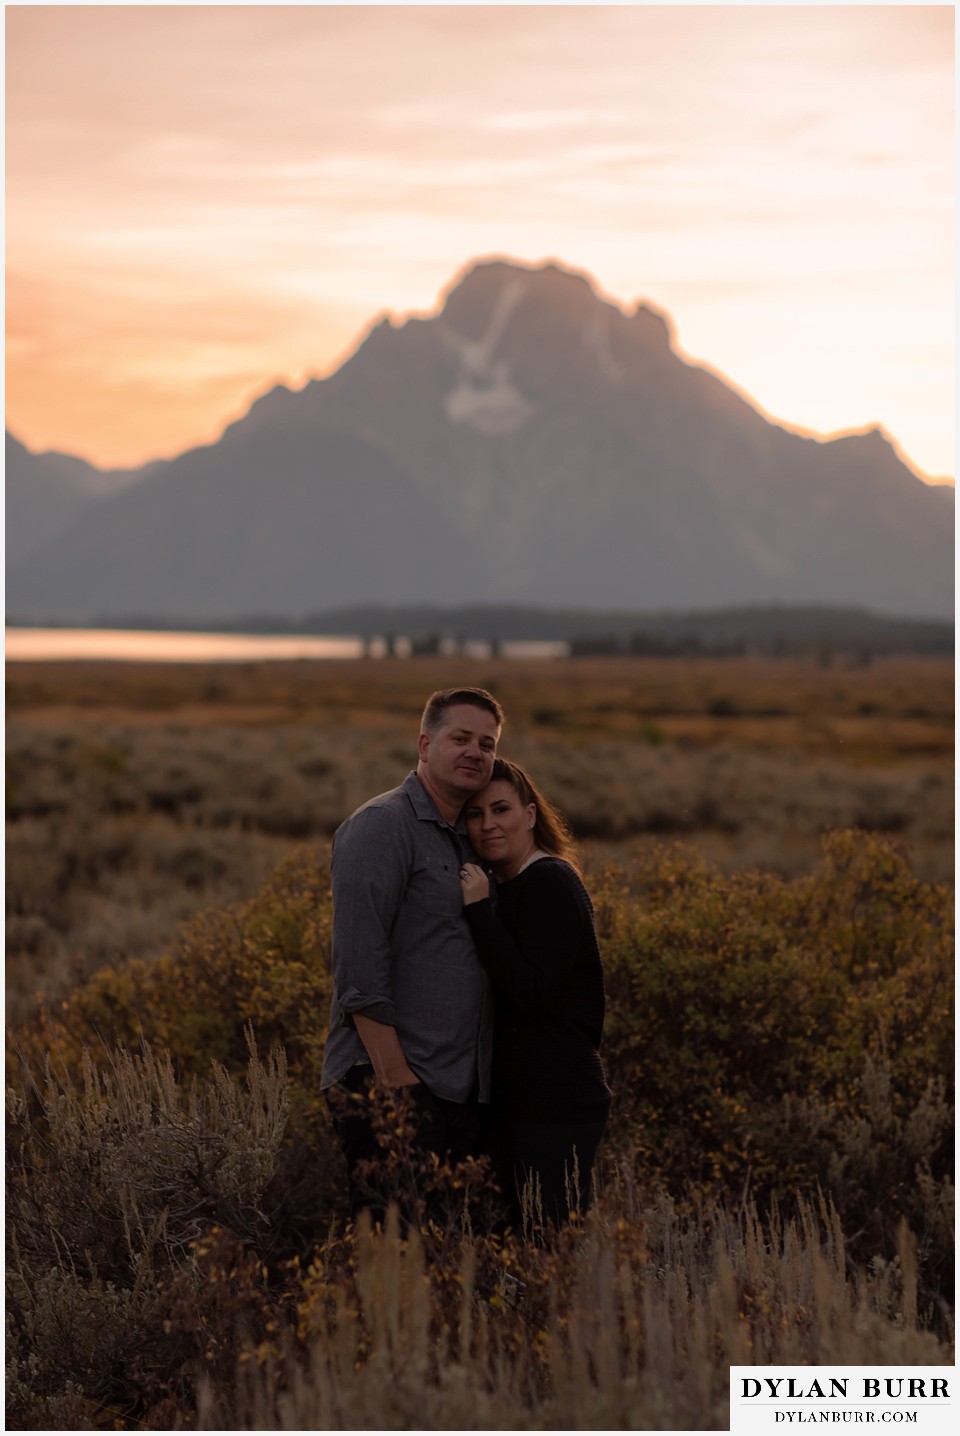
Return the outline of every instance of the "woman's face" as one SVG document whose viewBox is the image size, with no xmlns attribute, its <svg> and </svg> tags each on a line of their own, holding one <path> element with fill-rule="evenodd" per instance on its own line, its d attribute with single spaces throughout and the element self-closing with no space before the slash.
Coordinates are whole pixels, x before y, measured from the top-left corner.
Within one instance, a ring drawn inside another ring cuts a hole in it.
<svg viewBox="0 0 960 1436">
<path fill-rule="evenodd" d="M 536 804 L 524 805 L 513 786 L 504 780 L 495 780 L 487 785 L 478 795 L 467 802 L 464 811 L 470 841 L 476 853 L 499 874 L 511 875 L 534 848 L 533 828 L 536 816 Z"/>
</svg>

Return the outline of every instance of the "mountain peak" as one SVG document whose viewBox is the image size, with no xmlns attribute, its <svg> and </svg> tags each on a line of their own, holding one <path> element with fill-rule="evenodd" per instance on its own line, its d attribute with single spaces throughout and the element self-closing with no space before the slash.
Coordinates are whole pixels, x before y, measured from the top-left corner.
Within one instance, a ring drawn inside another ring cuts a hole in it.
<svg viewBox="0 0 960 1436">
<path fill-rule="evenodd" d="M 492 313 L 517 307 L 521 301 L 538 309 L 554 309 L 571 321 L 600 301 L 587 275 L 562 267 L 552 260 L 535 264 L 495 257 L 477 261 L 460 274 L 442 296 L 442 318 L 465 338 L 477 339 L 486 331 Z"/>
</svg>

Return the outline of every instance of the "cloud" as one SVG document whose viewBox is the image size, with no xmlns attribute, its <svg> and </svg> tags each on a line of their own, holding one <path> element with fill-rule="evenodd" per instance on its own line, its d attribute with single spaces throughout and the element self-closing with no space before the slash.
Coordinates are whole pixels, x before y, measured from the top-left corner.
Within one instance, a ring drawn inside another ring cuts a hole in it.
<svg viewBox="0 0 960 1436">
<path fill-rule="evenodd" d="M 12 318 L 10 422 L 26 388 L 46 426 L 67 409 L 48 400 L 65 344 L 74 388 L 105 414 L 94 387 L 126 392 L 105 366 L 138 352 L 139 337 L 180 332 L 183 342 L 154 352 L 186 370 L 196 386 L 200 362 L 238 380 L 262 362 L 265 374 L 327 369 L 375 311 L 428 307 L 452 274 L 477 253 L 551 254 L 596 274 L 605 289 L 626 299 L 640 291 L 667 309 L 721 369 L 761 376 L 791 314 L 798 361 L 822 383 L 824 413 L 843 395 L 885 417 L 912 388 L 902 357 L 909 351 L 939 396 L 897 432 L 907 451 L 952 449 L 952 369 L 922 356 L 943 355 L 952 301 L 952 14 L 947 7 L 620 7 L 81 6 L 8 9 L 7 234 Z M 802 323 L 812 295 L 843 318 L 864 359 L 832 374 Z M 896 324 L 877 337 L 867 307 L 897 289 Z M 808 384 L 795 395 L 814 427 L 817 401 Z M 184 389 L 174 371 L 159 387 L 168 396 Z"/>
</svg>

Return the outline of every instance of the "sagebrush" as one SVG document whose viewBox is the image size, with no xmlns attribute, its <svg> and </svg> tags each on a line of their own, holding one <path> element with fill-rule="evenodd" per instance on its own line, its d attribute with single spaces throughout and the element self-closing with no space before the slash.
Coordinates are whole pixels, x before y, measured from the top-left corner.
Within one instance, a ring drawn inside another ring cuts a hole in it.
<svg viewBox="0 0 960 1436">
<path fill-rule="evenodd" d="M 628 867 L 612 864 L 591 873 L 609 995 L 605 1059 L 617 1100 L 601 1163 L 601 1198 L 587 1223 L 544 1250 L 451 1223 L 442 1231 L 372 1234 L 347 1231 L 342 1166 L 317 1086 L 330 991 L 330 886 L 325 852 L 306 848 L 285 862 L 253 899 L 199 916 L 159 960 L 121 962 L 102 971 L 13 1035 L 8 1094 L 8 1424 L 14 1427 L 430 1428 L 709 1428 L 726 1424 L 726 1371 L 731 1362 L 939 1363 L 949 1361 L 952 1332 L 952 894 L 917 878 L 895 842 L 859 831 L 828 837 L 816 872 L 791 880 L 768 873 L 724 875 L 684 848 L 659 848 Z M 504 1277 L 519 1281 L 522 1301 L 511 1306 Z"/>
</svg>

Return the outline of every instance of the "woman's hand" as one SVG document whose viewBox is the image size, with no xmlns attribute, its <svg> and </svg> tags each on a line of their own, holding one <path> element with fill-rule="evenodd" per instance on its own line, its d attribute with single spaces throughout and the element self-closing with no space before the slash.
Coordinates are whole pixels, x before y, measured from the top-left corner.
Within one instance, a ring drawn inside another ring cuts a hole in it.
<svg viewBox="0 0 960 1436">
<path fill-rule="evenodd" d="M 478 864 L 468 863 L 461 870 L 459 875 L 462 889 L 464 906 L 483 900 L 489 896 L 489 880 L 484 870 Z"/>
</svg>

